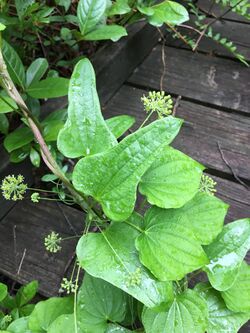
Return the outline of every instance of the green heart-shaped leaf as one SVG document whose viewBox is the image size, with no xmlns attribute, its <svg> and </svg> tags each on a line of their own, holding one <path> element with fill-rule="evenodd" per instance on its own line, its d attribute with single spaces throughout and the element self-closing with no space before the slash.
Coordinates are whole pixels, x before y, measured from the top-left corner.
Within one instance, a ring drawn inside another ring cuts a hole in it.
<svg viewBox="0 0 250 333">
<path fill-rule="evenodd" d="M 68 314 L 59 316 L 55 321 L 54 320 L 50 326 L 49 325 L 48 333 L 66 333 L 64 332 L 70 333 L 74 333 L 76 332 L 75 328 L 74 315 L 72 314 L 66 315 Z"/>
<path fill-rule="evenodd" d="M 152 309 L 144 309 L 142 317 L 143 324 L 146 331 L 146 333 L 157 333 L 155 332 L 164 333 L 183 333 L 185 332 L 204 333 L 207 327 L 208 319 L 208 312 L 207 305 L 204 299 L 196 292 L 192 290 L 188 289 L 183 293 L 177 296 L 170 307 L 167 312 L 157 312 Z"/>
<path fill-rule="evenodd" d="M 57 142 L 59 150 L 67 157 L 74 158 L 97 153 L 102 152 L 112 147 L 117 144 L 115 137 L 109 129 L 102 116 L 99 100 L 96 89 L 95 76 L 94 70 L 89 60 L 87 59 L 82 59 L 76 65 L 70 80 L 69 91 L 69 95 L 68 118 L 64 126 L 59 133 Z"/>
<path fill-rule="evenodd" d="M 248 312 L 249 314 L 249 319 L 250 317 L 250 266 L 245 262 L 243 262 L 239 270 L 239 273 L 234 283 L 228 290 L 221 292 L 221 294 L 226 304 L 229 309 L 235 312 Z"/>
<path fill-rule="evenodd" d="M 87 274 L 86 273 L 81 287 L 79 290 L 77 298 L 77 315 L 80 331 L 85 332 L 93 332 L 93 326 L 95 333 L 104 333 L 108 326 L 108 322 L 120 322 L 124 319 L 126 311 L 126 294 L 120 289 L 112 285 L 101 279 L 95 278 Z"/>
<path fill-rule="evenodd" d="M 133 214 L 128 221 L 121 224 L 114 223 L 102 233 L 89 233 L 81 238 L 77 246 L 77 256 L 81 266 L 91 275 L 105 280 L 134 297 L 149 307 L 157 306 L 169 299 L 173 297 L 172 283 L 162 283 L 155 280 L 144 266 L 140 262 L 135 246 L 135 239 L 140 234 L 141 216 Z"/>
<path fill-rule="evenodd" d="M 106 216 L 115 221 L 123 221 L 129 217 L 133 211 L 136 199 L 136 194 L 137 186 L 142 176 L 158 155 L 162 148 L 170 143 L 177 134 L 183 121 L 172 117 L 168 117 L 163 119 L 156 121 L 128 136 L 117 145 L 108 151 L 103 153 L 81 159 L 76 165 L 73 174 L 73 183 L 76 189 L 95 198 L 101 204 Z"/>
<path fill-rule="evenodd" d="M 191 229 L 182 224 L 183 217 L 174 217 L 169 218 L 168 211 L 154 207 L 146 212 L 143 228 L 144 232 L 136 238 L 136 247 L 139 252 L 141 262 L 160 280 L 164 281 L 169 280 L 180 280 L 188 273 L 198 269 L 202 267 L 208 263 L 208 259 L 199 242 L 194 235 Z"/>
<path fill-rule="evenodd" d="M 131 116 L 125 115 L 120 115 L 108 119 L 106 120 L 106 124 L 107 124 L 111 132 L 113 133 L 116 138 L 118 138 L 126 132 L 135 122 L 135 118 Z"/>
<path fill-rule="evenodd" d="M 239 269 L 246 254 L 250 247 L 250 219 L 241 219 L 229 224 L 224 227 L 222 231 L 212 243 L 204 248 L 211 262 L 206 266 L 205 270 L 207 273 L 210 282 L 215 289 L 222 291 L 229 289 L 235 281 L 237 277 Z"/>
<path fill-rule="evenodd" d="M 207 303 L 209 315 L 208 317 L 209 321 L 207 331 L 207 333 L 217 333 L 224 332 L 233 333 L 237 333 L 242 325 L 247 322 L 250 317 L 250 314 L 243 313 L 237 312 L 233 312 L 227 308 L 219 292 L 212 288 L 209 283 L 200 283 L 195 286 L 195 290 L 204 298 Z"/>
<path fill-rule="evenodd" d="M 143 176 L 139 186 L 140 192 L 147 197 L 148 202 L 153 205 L 163 208 L 178 208 L 182 206 L 193 197 L 198 191 L 202 173 L 204 167 L 194 160 L 181 152 L 171 147 L 165 147 L 157 159 L 153 163 Z"/>
</svg>

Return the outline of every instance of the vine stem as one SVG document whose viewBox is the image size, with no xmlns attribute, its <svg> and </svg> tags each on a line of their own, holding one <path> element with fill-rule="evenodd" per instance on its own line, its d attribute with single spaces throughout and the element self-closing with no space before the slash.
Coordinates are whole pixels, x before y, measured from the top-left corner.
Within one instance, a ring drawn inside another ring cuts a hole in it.
<svg viewBox="0 0 250 333">
<path fill-rule="evenodd" d="M 43 160 L 49 169 L 62 181 L 65 186 L 73 196 L 78 204 L 84 211 L 88 211 L 92 213 L 98 220 L 101 220 L 97 213 L 92 209 L 88 203 L 86 198 L 80 193 L 76 190 L 61 170 L 55 159 L 53 157 L 43 137 L 40 124 L 33 115 L 28 108 L 9 75 L 4 59 L 3 60 L 2 50 L 0 50 L 0 83 L 7 93 L 15 102 L 21 111 L 24 117 L 27 121 L 31 130 L 32 130 L 34 136 L 40 147 Z M 1 33 L 0 35 L 0 42 L 1 40 Z"/>
</svg>

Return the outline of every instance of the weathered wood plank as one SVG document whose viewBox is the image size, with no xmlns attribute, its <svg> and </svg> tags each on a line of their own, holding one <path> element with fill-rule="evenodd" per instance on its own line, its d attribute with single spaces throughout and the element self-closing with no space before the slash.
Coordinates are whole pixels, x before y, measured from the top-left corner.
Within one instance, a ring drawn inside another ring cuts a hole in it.
<svg viewBox="0 0 250 333">
<path fill-rule="evenodd" d="M 239 63 L 230 60 L 218 58 L 202 54 L 192 53 L 188 50 L 165 47 L 166 59 L 166 74 L 164 80 L 164 89 L 173 94 L 181 95 L 195 100 L 204 102 L 209 104 L 243 112 L 249 115 L 250 93 L 250 82 L 249 77 L 250 69 Z M 148 87 L 158 90 L 160 89 L 160 81 L 163 69 L 161 58 L 161 47 L 159 44 L 151 53 L 147 58 L 134 72 L 128 81 L 132 84 Z"/>
<path fill-rule="evenodd" d="M 56 254 L 51 254 L 46 251 L 44 247 L 44 238 L 52 231 L 58 232 L 62 237 L 66 237 L 81 233 L 83 229 L 84 217 L 82 212 L 64 205 L 59 206 L 55 203 L 42 202 L 38 204 L 34 204 L 25 200 L 17 204 L 6 217 L 0 227 L 0 255 L 1 261 L 0 268 L 0 272 L 5 275 L 22 284 L 29 282 L 35 279 L 39 281 L 39 290 L 42 295 L 47 296 L 52 296 L 57 295 L 60 287 L 61 280 L 64 275 L 65 266 L 74 252 L 77 240 L 76 238 L 62 242 L 62 250 Z M 21 267 L 20 265 L 23 255 L 24 257 Z M 67 218 L 68 222 L 64 217 L 63 212 Z M 71 229 L 74 228 L 75 232 Z"/>
<path fill-rule="evenodd" d="M 249 38 L 250 32 L 250 26 L 242 23 L 229 21 L 225 20 L 221 20 L 215 22 L 212 27 L 214 34 L 220 33 L 222 38 L 224 37 L 233 42 L 237 48 L 237 52 L 243 55 L 246 59 L 250 60 L 250 42 Z M 220 56 L 225 56 L 235 58 L 233 54 L 224 47 L 210 38 L 203 37 L 200 42 L 197 50 L 209 53 L 213 53 Z M 173 46 L 188 49 L 191 51 L 191 48 L 185 44 L 182 40 L 178 39 L 173 39 L 170 34 L 166 34 L 166 44 L 169 46 Z M 198 39 L 199 35 L 188 29 L 183 28 L 179 30 L 182 33 L 193 38 L 194 40 Z M 194 26 L 192 22 L 196 19 L 191 16 L 191 20 L 187 22 L 187 26 L 188 25 Z M 210 18 L 205 21 L 207 24 L 215 20 Z"/>
<path fill-rule="evenodd" d="M 250 139 L 250 119 L 247 117 L 225 112 L 210 108 L 186 101 L 182 100 L 181 101 L 177 111 L 177 116 L 185 120 L 184 126 L 172 145 L 179 149 L 201 162 L 209 168 L 214 169 L 230 174 L 233 174 L 222 158 L 224 157 L 238 176 L 246 179 L 250 179 L 250 149 L 249 145 Z M 127 86 L 123 86 L 120 90 L 107 105 L 104 113 L 107 118 L 119 114 L 129 114 L 135 116 L 137 120 L 136 129 L 146 116 L 140 99 L 143 94 L 147 94 L 147 91 Z"/>
</svg>

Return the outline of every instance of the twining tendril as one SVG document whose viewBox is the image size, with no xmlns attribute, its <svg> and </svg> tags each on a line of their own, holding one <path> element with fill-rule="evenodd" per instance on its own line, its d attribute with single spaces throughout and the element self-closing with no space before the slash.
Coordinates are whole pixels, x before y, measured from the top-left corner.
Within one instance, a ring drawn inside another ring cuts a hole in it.
<svg viewBox="0 0 250 333">
<path fill-rule="evenodd" d="M 27 184 L 24 184 L 24 177 L 21 175 L 16 176 L 12 175 L 8 175 L 3 179 L 1 187 L 2 193 L 5 199 L 7 200 L 11 200 L 15 201 L 23 199 L 27 189 Z"/>
</svg>

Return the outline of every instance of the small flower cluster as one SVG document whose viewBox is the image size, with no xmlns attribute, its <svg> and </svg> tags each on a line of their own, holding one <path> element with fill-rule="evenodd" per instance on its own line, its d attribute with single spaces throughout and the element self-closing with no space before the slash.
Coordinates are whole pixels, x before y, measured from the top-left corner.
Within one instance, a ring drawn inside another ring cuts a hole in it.
<svg viewBox="0 0 250 333">
<path fill-rule="evenodd" d="M 127 280 L 127 284 L 126 282 L 127 287 L 133 286 L 140 285 L 142 276 L 140 275 L 142 275 L 141 268 L 137 268 L 134 272 L 130 274 Z"/>
<path fill-rule="evenodd" d="M 77 291 L 77 287 L 76 283 L 75 283 L 71 280 L 66 279 L 68 278 L 63 278 L 61 285 L 61 288 L 65 291 L 66 291 L 67 294 L 74 293 Z"/>
<path fill-rule="evenodd" d="M 200 192 L 204 192 L 210 195 L 214 195 L 215 191 L 216 193 L 216 189 L 215 187 L 217 184 L 212 178 L 208 176 L 203 174 L 201 178 L 201 181 L 199 190 Z"/>
<path fill-rule="evenodd" d="M 59 237 L 59 234 L 52 231 L 51 234 L 47 235 L 44 240 L 44 243 L 46 250 L 52 253 L 56 253 L 61 250 L 62 247 L 60 246 L 62 239 L 63 238 Z"/>
<path fill-rule="evenodd" d="M 11 315 L 5 315 L 1 320 L 1 322 L 0 329 L 4 329 L 11 323 L 13 319 Z"/>
<path fill-rule="evenodd" d="M 34 203 L 38 203 L 40 199 L 40 194 L 38 192 L 34 192 L 31 196 L 31 201 Z"/>
<path fill-rule="evenodd" d="M 12 175 L 8 175 L 3 179 L 1 187 L 2 193 L 5 199 L 7 200 L 11 200 L 15 201 L 23 199 L 27 189 L 27 184 L 24 184 L 24 177 L 21 175 L 16 176 Z"/>
<path fill-rule="evenodd" d="M 159 118 L 162 118 L 163 116 L 167 116 L 171 114 L 173 109 L 173 101 L 170 95 L 165 96 L 165 92 L 161 91 L 162 92 L 157 92 L 153 91 L 148 93 L 150 94 L 147 96 L 144 95 L 141 99 L 142 103 L 143 101 L 144 108 L 147 113 L 152 112 L 157 112 Z"/>
</svg>

